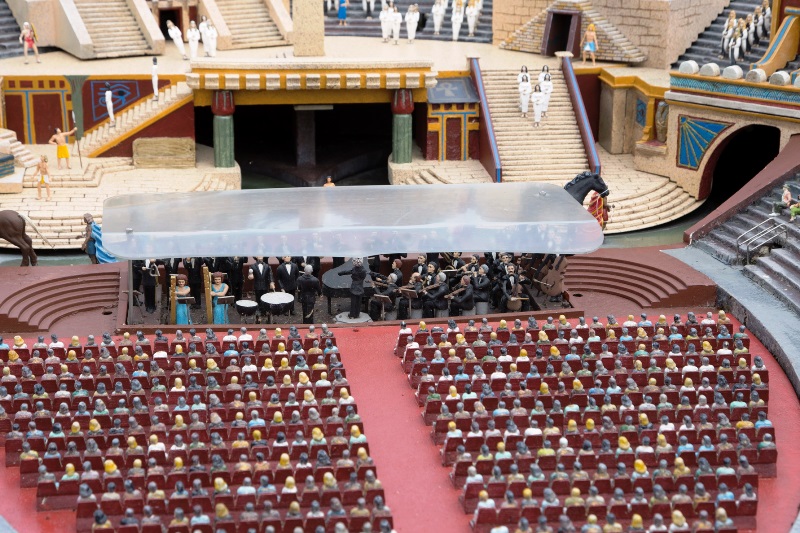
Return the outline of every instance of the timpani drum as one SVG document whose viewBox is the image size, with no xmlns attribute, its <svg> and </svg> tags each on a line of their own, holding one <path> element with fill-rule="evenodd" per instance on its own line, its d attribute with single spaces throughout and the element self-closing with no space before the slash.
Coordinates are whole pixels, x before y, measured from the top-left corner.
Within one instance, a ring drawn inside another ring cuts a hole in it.
<svg viewBox="0 0 800 533">
<path fill-rule="evenodd" d="M 240 316 L 245 318 L 245 323 L 247 317 L 251 317 L 255 315 L 257 311 L 258 307 L 257 302 L 250 300 L 239 300 L 235 302 L 235 307 Z"/>
<path fill-rule="evenodd" d="M 267 305 L 270 316 L 277 314 L 282 314 L 288 312 L 294 304 L 294 296 L 284 292 L 274 292 L 270 293 L 267 293 L 261 296 L 262 302 Z"/>
</svg>

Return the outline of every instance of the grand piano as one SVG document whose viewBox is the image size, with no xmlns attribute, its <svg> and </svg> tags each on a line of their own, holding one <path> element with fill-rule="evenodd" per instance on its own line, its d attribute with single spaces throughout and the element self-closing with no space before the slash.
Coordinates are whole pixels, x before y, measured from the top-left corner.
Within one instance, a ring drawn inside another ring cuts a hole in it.
<svg viewBox="0 0 800 533">
<path fill-rule="evenodd" d="M 347 275 L 340 276 L 339 272 L 346 271 L 353 268 L 353 264 L 352 259 L 337 267 L 329 270 L 322 276 L 322 294 L 327 297 L 328 307 L 329 314 L 333 314 L 331 300 L 333 297 L 342 298 L 350 298 L 350 292 L 351 278 Z M 372 283 L 372 278 L 367 261 L 363 261 L 363 265 L 367 270 L 367 276 L 364 282 L 364 293 L 363 298 L 370 299 L 375 293 L 375 289 Z"/>
</svg>

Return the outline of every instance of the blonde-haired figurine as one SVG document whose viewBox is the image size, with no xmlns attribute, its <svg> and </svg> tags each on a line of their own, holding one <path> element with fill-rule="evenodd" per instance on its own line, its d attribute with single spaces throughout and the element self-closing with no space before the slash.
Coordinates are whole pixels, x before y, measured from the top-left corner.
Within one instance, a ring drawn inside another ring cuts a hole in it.
<svg viewBox="0 0 800 533">
<path fill-rule="evenodd" d="M 741 30 L 737 27 L 734 31 L 733 36 L 730 41 L 728 51 L 730 63 L 732 65 L 736 65 L 739 60 L 741 47 L 742 37 Z"/>
<path fill-rule="evenodd" d="M 172 21 L 168 20 L 167 23 L 168 33 L 170 37 L 173 41 L 183 59 L 188 60 L 183 40 L 183 36 L 181 31 Z"/>
<path fill-rule="evenodd" d="M 478 17 L 480 10 L 475 0 L 469 0 L 468 4 L 465 11 L 467 19 L 468 27 L 468 37 L 474 37 L 474 34 Z"/>
<path fill-rule="evenodd" d="M 37 183 L 37 200 L 41 200 L 41 190 L 43 184 L 45 186 L 47 195 L 46 201 L 50 201 L 51 199 L 50 178 L 48 166 L 48 159 L 46 155 L 41 155 L 39 163 L 37 165 L 37 172 L 38 176 Z"/>
<path fill-rule="evenodd" d="M 417 4 L 412 4 L 409 8 L 405 16 L 405 21 L 408 38 L 408 43 L 413 44 L 415 37 L 420 17 Z"/>
<path fill-rule="evenodd" d="M 582 54 L 582 62 L 585 63 L 587 54 L 591 57 L 593 66 L 595 65 L 596 57 L 596 53 L 599 49 L 596 32 L 596 27 L 593 23 L 588 25 L 581 42 Z"/>
<path fill-rule="evenodd" d="M 23 46 L 24 50 L 25 64 L 28 64 L 28 50 L 33 49 L 37 63 L 41 63 L 36 42 L 38 39 L 34 28 L 27 20 L 24 24 L 19 37 L 19 41 Z"/>
<path fill-rule="evenodd" d="M 762 11 L 764 19 L 765 30 L 765 34 L 769 35 L 771 31 L 772 13 L 769 0 L 763 0 L 762 5 Z"/>
<path fill-rule="evenodd" d="M 432 14 L 434 25 L 434 35 L 439 35 L 441 28 L 445 16 L 447 5 L 440 0 L 436 0 L 432 8 Z"/>
<path fill-rule="evenodd" d="M 728 55 L 729 47 L 737 23 L 736 20 L 736 14 L 735 10 L 732 10 L 724 24 L 721 36 L 721 49 L 719 57 L 721 59 Z"/>
<path fill-rule="evenodd" d="M 391 34 L 391 19 L 393 14 L 393 10 L 389 8 L 388 4 L 384 4 L 383 8 L 379 15 L 383 42 L 387 43 Z"/>
<path fill-rule="evenodd" d="M 452 40 L 457 42 L 459 35 L 461 26 L 463 22 L 465 12 L 465 8 L 463 0 L 456 0 L 453 4 L 451 17 L 452 29 Z"/>
</svg>

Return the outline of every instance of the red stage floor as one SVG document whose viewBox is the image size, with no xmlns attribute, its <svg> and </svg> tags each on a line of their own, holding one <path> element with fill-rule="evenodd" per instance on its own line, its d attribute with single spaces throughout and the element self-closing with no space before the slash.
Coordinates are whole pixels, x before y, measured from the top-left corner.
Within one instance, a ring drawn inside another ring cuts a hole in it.
<svg viewBox="0 0 800 533">
<path fill-rule="evenodd" d="M 470 516 L 464 514 L 458 500 L 459 491 L 453 488 L 448 478 L 449 470 L 441 465 L 438 449 L 429 438 L 430 427 L 424 425 L 412 391 L 398 362 L 392 353 L 397 337 L 397 327 L 377 327 L 337 329 L 336 334 L 353 392 L 363 419 L 372 454 L 380 468 L 380 478 L 385 487 L 387 503 L 393 513 L 397 530 L 401 532 L 467 532 Z M 777 363 L 754 338 L 751 342 L 751 353 L 761 355 L 770 370 L 770 417 L 775 427 L 779 453 L 776 478 L 761 480 L 759 488 L 758 531 L 787 532 L 796 518 L 800 497 L 800 476 L 793 475 L 800 470 L 800 448 L 786 443 L 800 442 L 800 402 Z M 19 489 L 19 469 L 10 468 L 0 478 L 0 514 L 18 531 L 26 533 L 70 532 L 75 530 L 75 518 L 72 512 L 37 513 L 35 509 L 35 489 Z M 619 317 L 638 310 L 612 309 Z M 4 452 L 0 450 L 0 464 L 4 464 Z"/>
</svg>

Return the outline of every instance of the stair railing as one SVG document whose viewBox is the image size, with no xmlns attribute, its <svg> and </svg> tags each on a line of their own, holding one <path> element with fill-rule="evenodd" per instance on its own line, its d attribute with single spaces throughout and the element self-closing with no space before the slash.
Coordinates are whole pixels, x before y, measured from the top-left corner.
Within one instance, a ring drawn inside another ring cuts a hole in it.
<svg viewBox="0 0 800 533">
<path fill-rule="evenodd" d="M 479 135 L 481 152 L 480 161 L 484 167 L 497 183 L 502 182 L 502 168 L 492 119 L 487 99 L 480 66 L 477 56 L 469 59 L 470 65 L 470 73 L 480 100 L 480 109 L 479 120 L 480 126 Z M 487 145 L 489 149 L 487 154 Z"/>
<path fill-rule="evenodd" d="M 784 223 L 774 219 L 770 218 L 758 224 L 747 230 L 738 236 L 736 249 L 737 255 L 737 264 L 741 258 L 743 245 L 745 256 L 745 264 L 750 264 L 752 250 L 768 244 L 778 242 L 779 237 L 783 237 L 785 243 L 788 236 L 788 229 Z M 770 227 L 765 226 L 771 223 Z"/>
<path fill-rule="evenodd" d="M 594 138 L 588 116 L 574 70 L 571 62 L 572 54 L 556 54 L 561 56 L 561 63 L 562 71 L 576 118 L 582 140 L 587 157 L 590 170 L 594 173 L 601 174 L 601 165 Z"/>
</svg>

